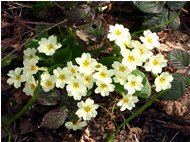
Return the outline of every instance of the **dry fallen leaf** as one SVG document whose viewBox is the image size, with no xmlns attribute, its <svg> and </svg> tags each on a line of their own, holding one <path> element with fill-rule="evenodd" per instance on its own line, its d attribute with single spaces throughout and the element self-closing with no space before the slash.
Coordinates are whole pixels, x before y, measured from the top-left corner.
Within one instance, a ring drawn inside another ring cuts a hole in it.
<svg viewBox="0 0 190 142">
<path fill-rule="evenodd" d="M 79 142 L 96 142 L 94 139 L 90 138 L 91 134 L 90 136 L 90 131 L 88 127 L 87 127 L 83 133 L 81 137 Z"/>
<path fill-rule="evenodd" d="M 22 104 L 27 102 L 30 98 L 30 97 L 25 95 L 23 92 L 22 88 L 20 88 L 16 90 L 13 94 L 13 95 L 15 98 L 16 102 L 19 106 L 22 105 Z"/>
<path fill-rule="evenodd" d="M 163 107 L 163 109 L 168 115 L 180 117 L 184 116 L 184 115 L 188 110 L 187 106 L 183 105 L 181 102 L 175 101 L 160 101 L 160 103 Z"/>
<path fill-rule="evenodd" d="M 138 127 L 132 127 L 134 128 L 130 128 L 129 131 L 129 132 L 127 136 L 127 142 L 140 142 L 140 138 L 142 134 L 142 129 L 141 129 Z"/>
</svg>

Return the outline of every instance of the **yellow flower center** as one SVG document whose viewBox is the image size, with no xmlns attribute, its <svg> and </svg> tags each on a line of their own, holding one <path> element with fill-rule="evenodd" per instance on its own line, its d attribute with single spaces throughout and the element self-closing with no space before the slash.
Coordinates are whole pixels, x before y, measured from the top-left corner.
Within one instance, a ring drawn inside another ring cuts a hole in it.
<svg viewBox="0 0 190 142">
<path fill-rule="evenodd" d="M 38 68 L 34 65 L 31 65 L 31 71 L 37 70 L 35 69 Z"/>
<path fill-rule="evenodd" d="M 74 68 L 73 69 L 72 67 L 70 71 L 73 73 L 71 74 L 75 74 L 75 72 L 76 72 Z"/>
<path fill-rule="evenodd" d="M 101 76 L 99 77 L 106 78 L 107 74 L 105 72 L 101 72 L 100 75 Z"/>
<path fill-rule="evenodd" d="M 120 30 L 116 30 L 115 33 L 116 36 L 120 36 L 121 35 L 121 31 Z"/>
<path fill-rule="evenodd" d="M 29 59 L 32 59 L 33 57 L 33 55 L 31 53 L 29 56 Z"/>
<path fill-rule="evenodd" d="M 83 66 L 85 67 L 88 67 L 90 63 L 86 60 L 83 62 Z"/>
<path fill-rule="evenodd" d="M 16 75 L 15 79 L 18 80 L 22 79 L 21 78 L 21 76 L 20 75 Z"/>
<path fill-rule="evenodd" d="M 120 66 L 119 69 L 120 72 L 124 72 L 126 70 L 124 66 Z"/>
<path fill-rule="evenodd" d="M 131 81 L 130 83 L 131 87 L 132 87 L 136 86 L 136 82 L 135 81 Z"/>
<path fill-rule="evenodd" d="M 51 80 L 47 80 L 45 83 L 45 86 L 50 87 L 53 85 L 52 81 Z"/>
<path fill-rule="evenodd" d="M 165 82 L 165 78 L 161 77 L 159 80 L 159 83 L 162 84 Z"/>
<path fill-rule="evenodd" d="M 108 86 L 106 84 L 102 83 L 100 86 L 100 88 L 104 89 Z"/>
<path fill-rule="evenodd" d="M 79 89 L 79 83 L 73 83 L 73 88 L 77 89 L 78 87 Z"/>
<path fill-rule="evenodd" d="M 157 60 L 153 60 L 153 62 L 152 62 L 154 66 L 158 65 L 158 61 Z"/>
<path fill-rule="evenodd" d="M 88 76 L 87 76 L 83 79 L 85 79 L 85 81 L 89 83 L 91 80 L 92 79 Z"/>
<path fill-rule="evenodd" d="M 65 80 L 65 75 L 64 74 L 60 74 L 59 79 L 61 80 Z"/>
<path fill-rule="evenodd" d="M 141 47 L 140 49 L 140 55 L 143 55 L 144 53 L 144 51 Z"/>
<path fill-rule="evenodd" d="M 79 123 L 81 122 L 78 121 L 74 122 L 73 126 L 74 125 L 79 125 Z"/>
<path fill-rule="evenodd" d="M 147 41 L 150 45 L 153 41 L 154 40 L 150 37 L 149 38 L 148 36 Z"/>
<path fill-rule="evenodd" d="M 91 111 L 91 107 L 90 106 L 86 106 L 85 108 L 84 106 L 84 111 L 88 113 L 89 112 Z"/>
<path fill-rule="evenodd" d="M 34 90 L 36 89 L 36 87 L 34 83 L 31 83 L 30 86 L 31 89 Z"/>
<path fill-rule="evenodd" d="M 48 50 L 50 50 L 54 48 L 52 44 L 51 43 L 47 46 Z"/>
<path fill-rule="evenodd" d="M 129 99 L 128 98 L 124 98 L 123 101 L 123 103 L 128 103 L 129 101 Z"/>
<path fill-rule="evenodd" d="M 130 55 L 129 54 L 128 59 L 129 62 L 133 62 L 135 60 L 134 56 Z"/>
<path fill-rule="evenodd" d="M 122 43 L 124 44 L 123 45 L 126 47 L 130 46 L 129 45 L 126 41 Z"/>
</svg>

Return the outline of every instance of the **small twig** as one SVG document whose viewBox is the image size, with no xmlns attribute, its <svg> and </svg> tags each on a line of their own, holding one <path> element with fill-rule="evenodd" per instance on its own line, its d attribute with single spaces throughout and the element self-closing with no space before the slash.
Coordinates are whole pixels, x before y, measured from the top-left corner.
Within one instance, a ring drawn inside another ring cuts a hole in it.
<svg viewBox="0 0 190 142">
<path fill-rule="evenodd" d="M 4 47 L 6 43 L 4 44 L 3 45 L 3 41 L 1 46 L 4 48 L 1 49 L 1 53 L 2 52 L 6 50 L 8 46 L 6 48 Z M 26 32 L 25 32 L 20 35 L 21 37 L 24 36 L 24 35 L 29 33 L 33 31 L 30 30 Z M 12 41 L 16 40 L 17 39 L 19 38 L 17 37 L 13 37 L 11 40 Z M 8 40 L 8 44 L 9 42 L 10 40 Z"/>
<path fill-rule="evenodd" d="M 65 12 L 67 11 L 63 8 L 65 7 L 61 7 L 57 2 L 53 2 L 55 5 Z"/>
<path fill-rule="evenodd" d="M 32 9 L 32 6 L 28 5 L 21 3 L 23 4 L 16 2 L 14 2 L 15 4 L 22 7 L 23 8 L 28 8 Z"/>
<path fill-rule="evenodd" d="M 113 119 L 113 115 L 103 106 L 99 104 L 100 107 L 104 109 L 102 110 L 104 110 L 109 114 L 111 118 L 114 122 L 117 128 L 117 124 L 114 118 Z"/>
<path fill-rule="evenodd" d="M 42 25 L 51 26 L 55 24 L 56 23 L 52 23 L 42 22 L 37 22 L 27 21 L 21 20 L 22 23 L 29 24 L 38 25 Z"/>
<path fill-rule="evenodd" d="M 66 22 L 67 22 L 67 19 L 64 20 L 52 26 L 47 28 L 40 32 L 42 33 L 48 31 L 53 28 L 57 26 Z M 21 46 L 15 49 L 3 58 L 2 59 L 1 61 L 5 60 L 5 59 L 18 50 L 25 45 L 27 41 L 24 42 L 24 43 L 20 45 Z M 37 34 L 33 37 L 30 39 L 33 39 L 37 37 L 37 36 L 41 33 Z"/>
<path fill-rule="evenodd" d="M 27 25 L 21 21 L 18 20 L 16 21 L 29 29 L 33 31 L 37 31 L 35 29 Z"/>
<path fill-rule="evenodd" d="M 172 142 L 179 133 L 181 131 L 178 131 L 172 138 L 169 142 Z"/>
<path fill-rule="evenodd" d="M 167 124 L 167 122 L 161 120 L 155 119 L 156 122 L 158 122 L 162 123 Z"/>
</svg>

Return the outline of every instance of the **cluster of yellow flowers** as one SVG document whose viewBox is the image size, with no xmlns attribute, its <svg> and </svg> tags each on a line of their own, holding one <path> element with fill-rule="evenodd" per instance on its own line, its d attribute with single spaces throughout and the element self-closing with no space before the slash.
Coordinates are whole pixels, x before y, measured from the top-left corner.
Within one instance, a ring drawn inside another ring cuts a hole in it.
<svg viewBox="0 0 190 142">
<path fill-rule="evenodd" d="M 95 59 L 91 57 L 90 53 L 83 53 L 81 57 L 77 57 L 75 60 L 78 65 L 74 65 L 71 61 L 67 62 L 66 67 L 62 68 L 59 67 L 53 70 L 53 75 L 50 75 L 46 69 L 41 76 L 41 86 L 44 91 L 47 92 L 51 90 L 55 87 L 63 89 L 66 88 L 68 95 L 74 98 L 74 100 L 80 101 L 77 103 L 78 109 L 75 114 L 80 118 L 77 122 L 66 122 L 65 125 L 68 129 L 78 130 L 87 125 L 86 121 L 92 118 L 96 117 L 97 113 L 96 109 L 99 107 L 91 98 L 87 98 L 85 102 L 81 100 L 83 96 L 87 96 L 87 91 L 93 88 L 95 83 L 96 87 L 94 91 L 96 94 L 100 94 L 104 97 L 109 95 L 110 93 L 114 91 L 115 87 L 114 83 L 118 83 L 124 86 L 126 90 L 126 94 L 122 98 L 117 104 L 117 105 L 121 107 L 120 111 L 128 110 L 132 109 L 138 101 L 138 97 L 134 95 L 136 91 L 140 91 L 144 86 L 142 82 L 143 78 L 139 75 L 131 74 L 138 66 L 144 67 L 146 71 L 150 71 L 155 74 L 157 74 L 155 81 L 156 91 L 159 92 L 159 91 L 171 88 L 171 82 L 174 78 L 167 72 L 162 72 L 162 68 L 167 65 L 167 61 L 162 54 L 153 55 L 152 49 L 159 46 L 158 36 L 150 31 L 151 30 L 144 31 L 144 36 L 140 37 L 141 42 L 136 40 L 132 40 L 130 35 L 129 30 L 122 25 L 116 24 L 115 26 L 111 25 L 110 30 L 108 35 L 108 39 L 115 42 L 120 48 L 122 57 L 123 57 L 122 62 L 114 61 L 112 65 L 113 69 L 108 69 L 107 67 L 100 63 Z M 24 51 L 24 59 L 23 63 L 24 67 L 9 71 L 8 76 L 10 77 L 7 81 L 9 85 L 14 84 L 15 88 L 20 87 L 22 82 L 25 82 L 25 86 L 23 90 L 26 94 L 32 96 L 35 90 L 37 85 L 37 81 L 35 80 L 34 76 L 41 68 L 37 66 L 39 58 L 36 54 L 36 52 L 44 53 L 48 56 L 52 56 L 57 49 L 61 48 L 61 44 L 57 42 L 57 38 L 55 36 L 51 36 L 47 39 L 43 38 L 38 42 L 39 46 L 37 49 L 33 48 L 29 48 Z"/>
</svg>

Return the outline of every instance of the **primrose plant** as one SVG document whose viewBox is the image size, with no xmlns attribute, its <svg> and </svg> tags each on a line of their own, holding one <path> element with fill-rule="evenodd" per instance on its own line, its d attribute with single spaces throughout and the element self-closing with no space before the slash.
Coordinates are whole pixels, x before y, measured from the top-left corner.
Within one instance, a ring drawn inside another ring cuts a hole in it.
<svg viewBox="0 0 190 142">
<path fill-rule="evenodd" d="M 157 54 L 153 53 L 153 49 L 160 46 L 159 38 L 156 34 L 151 32 L 150 30 L 144 31 L 144 35 L 140 37 L 140 40 L 133 40 L 128 29 L 119 24 L 110 25 L 109 31 L 107 38 L 120 49 L 120 59 L 112 62 L 111 68 L 109 68 L 104 64 L 99 62 L 99 60 L 92 57 L 90 53 L 83 53 L 80 57 L 76 57 L 75 62 L 68 61 L 64 67 L 58 67 L 54 69 L 52 74 L 48 73 L 48 68 L 45 66 L 40 67 L 38 64 L 40 58 L 37 53 L 43 53 L 49 57 L 53 55 L 57 49 L 63 48 L 61 44 L 57 42 L 57 37 L 52 35 L 48 39 L 42 38 L 38 42 L 39 46 L 37 48 L 29 48 L 24 51 L 23 67 L 9 71 L 8 75 L 10 78 L 6 81 L 9 85 L 13 84 L 15 88 L 19 88 L 23 82 L 24 84 L 23 92 L 27 95 L 33 96 L 34 92 L 38 86 L 38 82 L 35 75 L 39 72 L 42 72 L 40 85 L 44 92 L 48 92 L 55 88 L 62 89 L 66 89 L 68 96 L 73 98 L 77 103 L 78 110 L 74 113 L 78 116 L 78 121 L 66 121 L 65 126 L 69 129 L 77 130 L 86 126 L 88 121 L 96 117 L 98 113 L 97 110 L 99 107 L 89 95 L 87 95 L 89 90 L 94 91 L 95 94 L 99 94 L 103 97 L 109 96 L 111 92 L 118 91 L 118 85 L 122 88 L 119 92 L 121 96 L 120 100 L 118 100 L 117 105 L 121 111 L 130 110 L 134 108 L 140 97 L 148 98 L 151 93 L 151 88 L 148 80 L 144 73 L 142 73 L 138 67 L 154 74 L 155 80 L 153 86 L 157 92 L 171 88 L 171 83 L 173 79 L 172 75 L 167 72 L 163 72 L 163 68 L 167 66 L 167 61 L 161 53 Z"/>
</svg>

